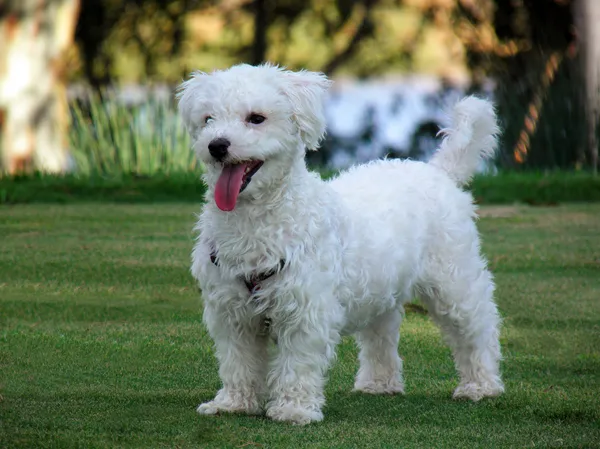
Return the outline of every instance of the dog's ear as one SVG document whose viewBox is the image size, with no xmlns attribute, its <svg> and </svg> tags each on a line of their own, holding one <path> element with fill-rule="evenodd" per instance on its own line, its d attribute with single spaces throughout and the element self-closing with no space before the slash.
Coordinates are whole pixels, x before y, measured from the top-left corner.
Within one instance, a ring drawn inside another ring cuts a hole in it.
<svg viewBox="0 0 600 449">
<path fill-rule="evenodd" d="M 195 110 L 194 106 L 197 102 L 201 90 L 201 86 L 203 82 L 208 75 L 202 72 L 193 72 L 190 76 L 190 78 L 178 86 L 175 97 L 178 101 L 178 110 L 184 125 L 189 134 L 194 137 L 202 117 L 199 117 L 200 111 Z"/>
<path fill-rule="evenodd" d="M 303 142 L 308 150 L 317 150 L 319 142 L 324 137 L 326 126 L 323 104 L 326 93 L 331 83 L 324 74 L 315 72 L 305 71 L 294 72 L 285 70 L 281 74 L 284 80 L 283 87 L 284 93 L 289 99 L 293 108 L 293 118 L 299 128 L 300 136 Z"/>
</svg>

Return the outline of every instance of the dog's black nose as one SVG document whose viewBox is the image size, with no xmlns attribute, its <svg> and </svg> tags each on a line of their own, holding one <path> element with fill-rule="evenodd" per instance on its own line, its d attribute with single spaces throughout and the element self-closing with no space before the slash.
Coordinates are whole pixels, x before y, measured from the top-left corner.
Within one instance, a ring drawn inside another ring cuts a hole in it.
<svg viewBox="0 0 600 449">
<path fill-rule="evenodd" d="M 218 161 L 222 161 L 227 154 L 230 143 L 227 139 L 223 138 L 217 138 L 213 140 L 208 144 L 209 153 L 213 157 Z"/>
</svg>

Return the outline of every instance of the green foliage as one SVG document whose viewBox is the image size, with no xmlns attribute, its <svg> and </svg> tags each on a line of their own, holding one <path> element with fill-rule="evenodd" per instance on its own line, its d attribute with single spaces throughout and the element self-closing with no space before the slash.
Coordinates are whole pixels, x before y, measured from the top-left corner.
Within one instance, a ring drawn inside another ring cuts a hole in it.
<svg viewBox="0 0 600 449">
<path fill-rule="evenodd" d="M 600 178 L 588 172 L 566 172 L 562 171 L 548 172 L 531 172 L 501 172 L 495 176 L 476 176 L 470 188 L 477 202 L 484 204 L 499 204 L 522 203 L 540 205 L 556 204 L 571 202 L 600 202 Z"/>
<path fill-rule="evenodd" d="M 168 175 L 158 174 L 151 176 L 134 176 L 121 173 L 114 173 L 110 176 L 81 176 L 77 175 L 57 176 L 39 174 L 32 176 L 11 178 L 5 177 L 0 179 L 0 204 L 39 203 L 103 202 L 108 201 L 118 203 L 146 203 L 179 201 L 202 202 L 206 188 L 200 179 L 200 173 L 190 171 L 186 173 L 182 172 Z"/>
<path fill-rule="evenodd" d="M 90 95 L 85 101 L 72 104 L 72 121 L 69 133 L 70 142 L 77 172 L 82 175 L 113 175 L 117 174 L 142 175 L 169 174 L 199 170 L 197 161 L 190 147 L 189 139 L 178 116 L 170 103 L 152 97 L 140 104 L 128 107 L 108 93 L 103 95 Z"/>
<path fill-rule="evenodd" d="M 43 203 L 100 202 L 106 201 L 132 203 L 170 202 L 179 201 L 196 203 L 202 201 L 206 189 L 200 179 L 200 171 L 193 170 L 187 172 L 161 173 L 151 176 L 133 176 L 117 172 L 109 176 L 63 176 L 41 175 L 13 178 L 5 177 L 0 179 L 0 204 Z M 600 202 L 600 178 L 585 172 L 502 172 L 495 176 L 477 176 L 470 187 L 477 202 L 481 204 L 508 204 L 513 203 L 542 204 L 554 204 L 572 202 Z M 323 171 L 323 177 L 333 176 L 335 172 Z"/>
<path fill-rule="evenodd" d="M 437 11 L 436 17 L 445 16 L 444 20 L 433 21 L 425 3 L 406 3 L 387 0 L 300 0 L 244 2 L 188 0 L 126 0 L 122 1 L 101 0 L 93 2 L 82 2 L 82 9 L 77 29 L 77 42 L 80 50 L 78 72 L 72 74 L 74 79 L 83 75 L 96 86 L 112 82 L 163 82 L 176 83 L 194 69 L 211 70 L 242 62 L 256 62 L 266 60 L 294 68 L 303 68 L 361 76 L 411 70 L 447 74 L 464 73 L 464 58 L 459 40 L 453 33 L 447 4 Z M 263 29 L 256 30 L 258 3 L 263 5 L 259 22 Z"/>
<path fill-rule="evenodd" d="M 433 2 L 425 1 L 398 2 L 387 0 L 339 0 L 228 2 L 224 1 L 178 0 L 122 1 L 103 0 L 96 2 L 84 2 L 77 32 L 81 63 L 87 78 L 95 85 L 112 81 L 177 83 L 193 69 L 211 70 L 242 62 L 267 60 L 291 67 L 325 71 L 329 74 L 363 77 L 402 72 L 434 73 L 452 79 L 465 76 L 469 69 L 477 84 L 490 77 L 497 83 L 496 98 L 504 129 L 501 164 L 504 169 L 570 169 L 590 166 L 590 150 L 586 139 L 582 77 L 578 59 L 572 59 L 575 37 L 571 2 L 552 0 L 544 2 L 511 2 L 494 0 Z M 525 116 L 535 101 L 542 98 L 541 108 L 536 107 L 536 131 L 531 135 L 524 164 L 515 164 L 514 151 L 519 135 L 525 128 Z M 555 79 L 547 85 L 541 81 L 549 57 L 555 53 L 562 60 Z"/>
<path fill-rule="evenodd" d="M 406 396 L 371 396 L 351 392 L 357 365 L 355 344 L 346 338 L 341 345 L 326 388 L 325 422 L 305 427 L 291 426 L 262 418 L 233 415 L 202 417 L 195 413 L 194 406 L 213 397 L 220 385 L 211 342 L 201 322 L 201 303 L 189 270 L 189 255 L 193 242 L 191 231 L 198 206 L 178 203 L 157 205 L 26 205 L 0 209 L 0 235 L 4 236 L 0 258 L 0 358 L 2 373 L 0 408 L 0 440 L 5 448 L 190 448 L 195 447 L 334 448 L 420 448 L 597 447 L 600 440 L 600 315 L 598 261 L 600 206 L 585 205 L 554 208 L 483 208 L 479 224 L 497 286 L 496 298 L 505 321 L 502 333 L 504 379 L 508 390 L 503 397 L 474 404 L 450 399 L 457 380 L 450 352 L 426 315 L 409 312 L 403 324 L 400 352 L 405 362 Z"/>
</svg>

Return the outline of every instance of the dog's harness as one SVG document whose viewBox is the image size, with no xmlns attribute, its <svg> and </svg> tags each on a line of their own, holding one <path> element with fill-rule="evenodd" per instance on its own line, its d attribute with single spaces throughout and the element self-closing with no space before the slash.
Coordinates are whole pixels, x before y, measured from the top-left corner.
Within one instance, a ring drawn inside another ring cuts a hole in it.
<svg viewBox="0 0 600 449">
<path fill-rule="evenodd" d="M 273 276 L 283 269 L 286 263 L 284 259 L 281 259 L 278 267 L 266 272 L 260 273 L 255 273 L 247 275 L 243 278 L 245 285 L 250 293 L 253 294 L 260 290 L 260 284 L 266 280 Z M 217 253 L 213 250 L 210 255 L 210 259 L 213 264 L 218 267 L 219 266 L 218 261 Z"/>
<path fill-rule="evenodd" d="M 251 295 L 253 295 L 260 290 L 260 283 L 273 276 L 283 269 L 286 263 L 284 259 L 281 259 L 278 267 L 266 272 L 260 273 L 252 274 L 243 278 L 244 283 Z M 271 317 L 265 316 L 262 323 L 262 327 L 258 335 L 266 336 L 269 335 L 271 331 L 272 321 Z M 210 259 L 213 264 L 218 267 L 219 266 L 217 254 L 215 250 L 213 250 L 210 255 Z M 277 340 L 275 338 L 275 344 L 277 344 Z"/>
</svg>

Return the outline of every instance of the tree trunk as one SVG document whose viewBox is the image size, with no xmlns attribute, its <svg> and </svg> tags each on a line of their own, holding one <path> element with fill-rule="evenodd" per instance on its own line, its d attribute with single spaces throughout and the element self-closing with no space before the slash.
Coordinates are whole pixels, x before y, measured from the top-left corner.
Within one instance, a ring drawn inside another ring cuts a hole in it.
<svg viewBox="0 0 600 449">
<path fill-rule="evenodd" d="M 267 44 L 266 39 L 268 24 L 268 14 L 266 0 L 253 0 L 254 20 L 254 38 L 252 48 L 252 57 L 251 61 L 252 65 L 258 65 L 264 62 L 267 49 Z"/>
<path fill-rule="evenodd" d="M 10 174 L 34 170 L 53 173 L 65 172 L 68 164 L 68 109 L 64 79 L 66 70 L 65 53 L 73 41 L 80 0 L 7 0 L 0 12 L 0 110 L 4 119 L 0 122 L 2 169 Z"/>
<path fill-rule="evenodd" d="M 599 123 L 600 93 L 600 0 L 575 0 L 574 5 L 575 11 L 574 15 L 580 46 L 583 74 L 585 79 L 584 86 L 584 99 L 586 107 L 587 145 L 592 171 L 597 174 L 599 161 L 598 152 L 597 127 Z"/>
</svg>

